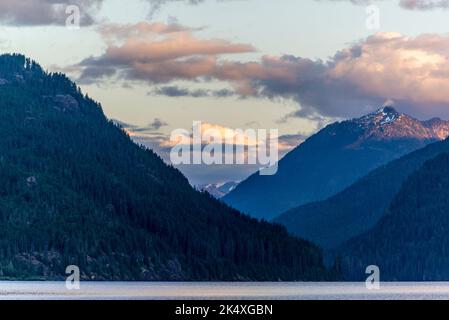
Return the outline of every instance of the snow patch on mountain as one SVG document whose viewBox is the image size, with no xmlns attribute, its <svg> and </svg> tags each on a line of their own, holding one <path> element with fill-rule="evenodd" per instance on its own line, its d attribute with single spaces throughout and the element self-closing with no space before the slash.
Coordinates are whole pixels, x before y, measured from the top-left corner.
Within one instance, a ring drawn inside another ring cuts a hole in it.
<svg viewBox="0 0 449 320">
<path fill-rule="evenodd" d="M 436 140 L 445 140 L 449 135 L 449 121 L 445 121 L 438 118 L 425 121 L 421 121 L 402 113 L 400 113 L 390 106 L 386 106 L 378 110 L 360 118 L 349 120 L 349 122 L 357 125 L 364 133 L 356 144 L 369 139 L 380 140 L 403 139 L 412 138 Z"/>
<path fill-rule="evenodd" d="M 205 192 L 207 192 L 214 197 L 218 199 L 222 198 L 223 197 L 235 189 L 239 183 L 240 182 L 233 181 L 231 182 L 224 182 L 212 184 L 208 184 L 195 187 L 200 191 Z"/>
</svg>

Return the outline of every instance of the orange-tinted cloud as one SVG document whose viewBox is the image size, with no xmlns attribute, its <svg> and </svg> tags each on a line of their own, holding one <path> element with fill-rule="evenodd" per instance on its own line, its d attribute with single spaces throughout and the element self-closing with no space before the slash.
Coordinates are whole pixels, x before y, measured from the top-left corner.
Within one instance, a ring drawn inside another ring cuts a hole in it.
<svg viewBox="0 0 449 320">
<path fill-rule="evenodd" d="M 380 106 L 388 99 L 396 101 L 400 108 L 413 114 L 424 117 L 436 114 L 449 115 L 449 97 L 446 93 L 449 89 L 449 35 L 423 35 L 416 37 L 408 37 L 395 33 L 379 33 L 337 53 L 328 61 L 313 61 L 290 56 L 286 56 L 270 61 L 269 65 L 279 73 L 267 80 L 256 79 L 255 86 L 264 95 L 273 96 L 280 95 L 293 97 L 303 106 L 298 115 L 312 114 L 318 110 L 318 114 L 333 116 L 346 116 L 358 115 Z M 261 61 L 263 66 L 269 63 Z"/>
<path fill-rule="evenodd" d="M 247 44 L 237 44 L 218 39 L 206 40 L 196 38 L 191 29 L 161 24 L 140 24 L 133 26 L 126 26 L 119 30 L 117 39 L 109 46 L 103 55 L 87 59 L 80 63 L 83 80 L 96 81 L 104 77 L 116 77 L 127 80 L 138 80 L 154 84 L 167 83 L 177 80 L 189 80 L 193 81 L 214 79 L 230 83 L 237 95 L 274 98 L 281 97 L 295 99 L 300 105 L 300 109 L 294 115 L 307 117 L 319 115 L 334 117 L 344 117 L 357 116 L 377 108 L 387 100 L 394 100 L 400 109 L 419 116 L 426 116 L 436 114 L 449 115 L 449 57 L 449 35 L 423 35 L 416 37 L 408 37 L 395 33 L 378 33 L 338 52 L 327 61 L 313 60 L 290 55 L 278 56 L 264 56 L 258 61 L 242 62 L 226 59 L 229 55 L 254 52 L 254 48 Z"/>
<path fill-rule="evenodd" d="M 192 30 L 178 25 L 170 25 L 158 23 L 140 23 L 135 25 L 117 26 L 106 26 L 100 30 L 109 45 L 106 51 L 102 56 L 89 58 L 80 63 L 83 70 L 81 78 L 86 81 L 103 76 L 111 76 L 111 70 L 116 70 L 120 76 L 127 78 L 145 80 L 156 83 L 161 83 L 179 79 L 191 80 L 199 77 L 210 76 L 221 72 L 218 56 L 254 52 L 255 48 L 247 44 L 238 44 L 219 39 L 202 40 L 192 35 Z"/>
</svg>

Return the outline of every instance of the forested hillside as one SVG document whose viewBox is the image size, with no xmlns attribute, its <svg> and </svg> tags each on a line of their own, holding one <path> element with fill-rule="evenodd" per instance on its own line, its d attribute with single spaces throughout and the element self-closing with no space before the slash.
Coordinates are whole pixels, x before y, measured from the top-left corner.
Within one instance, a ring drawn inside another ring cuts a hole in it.
<svg viewBox="0 0 449 320">
<path fill-rule="evenodd" d="M 393 201 L 385 215 L 375 227 L 364 235 L 354 238 L 345 245 L 342 250 L 343 254 L 342 265 L 349 279 L 362 279 L 364 275 L 364 268 L 369 265 L 376 265 L 380 267 L 382 281 L 449 281 L 449 154 L 445 153 L 425 163 L 423 167 L 409 177 Z"/>
<path fill-rule="evenodd" d="M 290 210 L 274 220 L 286 226 L 291 233 L 310 240 L 325 248 L 330 249 L 336 248 L 346 241 L 371 229 L 381 218 L 406 179 L 426 161 L 444 152 L 449 152 L 449 140 L 433 143 L 433 144 L 404 156 L 373 171 L 340 193 L 324 201 L 309 204 Z"/>
<path fill-rule="evenodd" d="M 320 250 L 311 243 L 289 236 L 284 228 L 267 223 L 261 223 L 227 207 L 206 194 L 195 191 L 180 172 L 168 166 L 152 151 L 134 144 L 126 133 L 105 117 L 99 104 L 81 93 L 77 86 L 62 74 L 45 73 L 40 66 L 21 55 L 2 55 L 0 59 L 0 194 L 0 277 L 16 279 L 57 279 L 63 276 L 67 265 L 79 265 L 83 279 L 146 280 L 316 280 L 332 278 L 330 273 L 323 268 Z"/>
</svg>

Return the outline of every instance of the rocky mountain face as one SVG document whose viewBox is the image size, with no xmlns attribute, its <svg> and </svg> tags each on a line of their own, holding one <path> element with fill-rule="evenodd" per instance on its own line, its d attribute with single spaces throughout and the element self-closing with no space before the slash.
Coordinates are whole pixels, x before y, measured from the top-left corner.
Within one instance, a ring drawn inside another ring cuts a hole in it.
<svg viewBox="0 0 449 320">
<path fill-rule="evenodd" d="M 238 185 L 236 189 L 223 198 L 226 203 L 252 216 L 270 220 L 290 209 L 307 203 L 324 200 L 338 193 L 374 169 L 399 157 L 436 141 L 446 138 L 449 133 L 449 122 L 438 119 L 434 119 L 427 121 L 420 121 L 397 111 L 391 107 L 385 107 L 363 117 L 335 123 L 326 127 L 316 134 L 312 136 L 282 159 L 279 163 L 279 169 L 277 174 L 273 176 L 261 176 L 256 173 Z"/>
<path fill-rule="evenodd" d="M 447 138 L 449 135 L 449 121 L 445 121 L 439 118 L 434 118 L 427 121 L 422 122 L 424 126 L 430 130 L 433 134 L 436 137 L 442 140 Z"/>
<path fill-rule="evenodd" d="M 397 112 L 393 107 L 384 107 L 373 113 L 367 115 L 358 119 L 349 120 L 366 130 L 356 143 L 363 143 L 369 140 L 390 140 L 408 138 L 412 137 L 417 139 L 428 140 L 436 139 L 443 140 L 449 136 L 449 121 L 444 121 L 438 118 L 436 118 L 426 121 L 420 121 L 404 114 Z"/>
</svg>

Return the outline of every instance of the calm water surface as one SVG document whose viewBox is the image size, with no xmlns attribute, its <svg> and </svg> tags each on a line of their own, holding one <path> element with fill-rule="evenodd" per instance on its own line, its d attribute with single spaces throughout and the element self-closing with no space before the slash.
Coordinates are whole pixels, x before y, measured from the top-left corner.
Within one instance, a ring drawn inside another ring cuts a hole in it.
<svg viewBox="0 0 449 320">
<path fill-rule="evenodd" d="M 377 300 L 394 299 L 449 299 L 449 282 L 431 283 L 382 283 L 380 290 L 367 290 L 364 283 L 229 283 L 159 283 L 145 282 L 141 283 L 133 282 L 81 282 L 80 290 L 67 290 L 64 282 L 13 282 L 5 281 L 0 283 L 0 299 L 20 299 L 24 300 L 33 299 L 136 299 L 159 300 L 180 300 L 184 299 L 209 300 L 266 300 L 297 300 L 324 299 L 328 300 L 351 299 L 373 299 Z"/>
</svg>

